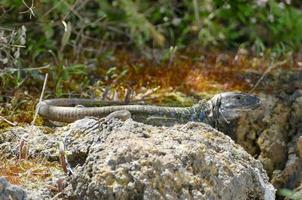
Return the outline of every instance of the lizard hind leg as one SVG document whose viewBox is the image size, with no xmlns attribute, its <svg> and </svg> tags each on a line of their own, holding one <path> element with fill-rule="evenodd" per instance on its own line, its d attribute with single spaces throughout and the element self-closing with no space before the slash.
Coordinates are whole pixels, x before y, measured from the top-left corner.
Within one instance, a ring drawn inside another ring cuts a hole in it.
<svg viewBox="0 0 302 200">
<path fill-rule="evenodd" d="M 114 118 L 121 119 L 119 120 L 125 121 L 130 118 L 131 118 L 131 114 L 130 111 L 126 110 L 117 110 L 119 111 L 115 111 L 106 116 L 105 119 L 108 120 Z"/>
</svg>

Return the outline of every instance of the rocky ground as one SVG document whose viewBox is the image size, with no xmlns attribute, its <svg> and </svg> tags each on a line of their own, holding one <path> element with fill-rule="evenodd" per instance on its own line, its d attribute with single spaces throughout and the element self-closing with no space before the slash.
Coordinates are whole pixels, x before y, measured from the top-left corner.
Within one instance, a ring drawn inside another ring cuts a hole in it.
<svg viewBox="0 0 302 200">
<path fill-rule="evenodd" d="M 263 100 L 262 108 L 244 115 L 240 119 L 233 133 L 237 143 L 244 147 L 245 150 L 259 160 L 263 165 L 270 178 L 272 184 L 277 188 L 297 188 L 297 191 L 301 183 L 302 156 L 301 152 L 302 148 L 302 81 L 302 75 L 301 70 L 288 75 L 280 73 L 280 76 L 275 77 L 276 84 L 280 85 L 280 89 L 273 94 L 260 94 L 260 96 Z"/>
<path fill-rule="evenodd" d="M 21 185 L 23 189 L 17 187 L 14 199 L 22 199 L 26 194 L 28 199 L 143 199 L 258 199 L 275 199 L 275 189 L 288 188 L 302 195 L 301 175 L 302 161 L 302 70 L 286 74 L 280 71 L 273 77 L 269 77 L 263 81 L 263 85 L 267 84 L 275 88 L 277 84 L 279 89 L 269 93 L 259 93 L 263 103 L 261 108 L 243 115 L 238 121 L 231 124 L 225 124 L 221 129 L 225 134 L 219 132 L 204 124 L 191 123 L 169 127 L 156 127 L 135 122 L 131 119 L 124 121 L 118 119 L 100 120 L 86 118 L 66 126 L 52 130 L 44 127 L 29 126 L 25 127 L 16 127 L 0 132 L 0 150 L 7 158 L 19 156 L 22 140 L 26 143 L 28 150 L 27 160 L 40 157 L 50 162 L 59 162 L 61 155 L 58 143 L 65 144 L 63 151 L 70 165 L 67 169 L 67 173 L 60 169 L 35 186 L 25 184 Z M 10 186 L 5 180 L 1 178 L 0 189 L 0 200 L 11 194 Z"/>
<path fill-rule="evenodd" d="M 56 159 L 52 155 L 57 146 L 56 142 L 61 141 L 66 145 L 67 157 L 72 169 L 71 175 L 65 176 L 62 172 L 61 176 L 53 177 L 46 181 L 56 187 L 59 180 L 65 179 L 61 185 L 66 188 L 58 193 L 46 189 L 45 185 L 40 185 L 40 191 L 28 189 L 26 185 L 21 186 L 27 191 L 28 199 L 48 199 L 54 197 L 65 199 L 203 199 L 275 199 L 275 188 L 268 182 L 268 178 L 260 162 L 255 159 L 229 137 L 203 123 L 190 123 L 183 125 L 176 125 L 172 127 L 156 127 L 136 122 L 131 119 L 124 121 L 118 119 L 100 120 L 85 118 L 62 128 L 58 128 L 53 134 L 44 134 L 42 130 L 36 127 L 14 128 L 1 135 L 7 136 L 16 135 L 25 139 L 30 147 L 29 157 L 41 156 L 51 160 Z M 1 146 L 9 154 L 14 155 L 17 151 Z"/>
</svg>

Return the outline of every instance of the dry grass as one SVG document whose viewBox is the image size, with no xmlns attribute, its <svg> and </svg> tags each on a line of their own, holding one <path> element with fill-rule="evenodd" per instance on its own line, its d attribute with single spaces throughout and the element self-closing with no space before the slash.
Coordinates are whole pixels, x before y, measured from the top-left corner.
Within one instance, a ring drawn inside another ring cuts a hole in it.
<svg viewBox="0 0 302 200">
<path fill-rule="evenodd" d="M 1 158 L 0 167 L 0 176 L 6 177 L 9 182 L 13 184 L 20 185 L 26 185 L 26 187 L 31 187 L 33 188 L 42 184 L 43 182 L 45 185 L 45 179 L 52 177 L 53 173 L 58 173 L 58 171 L 62 171 L 60 166 L 58 162 L 51 162 L 44 160 L 46 159 L 39 158 L 24 160 L 20 160 L 16 158 L 7 159 L 5 158 Z"/>
</svg>

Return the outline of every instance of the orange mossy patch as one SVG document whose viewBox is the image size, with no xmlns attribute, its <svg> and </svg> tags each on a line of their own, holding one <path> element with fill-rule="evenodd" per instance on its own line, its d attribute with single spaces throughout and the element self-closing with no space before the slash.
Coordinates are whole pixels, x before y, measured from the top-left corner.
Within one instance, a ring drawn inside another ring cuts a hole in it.
<svg viewBox="0 0 302 200">
<path fill-rule="evenodd" d="M 41 182 L 45 181 L 45 179 L 52 176 L 53 170 L 58 170 L 60 165 L 56 162 L 49 162 L 40 158 L 31 159 L 25 160 L 19 160 L 14 158 L 12 159 L 6 159 L 2 158 L 0 164 L 0 177 L 2 176 L 6 178 L 10 183 L 18 185 L 23 185 L 21 184 L 29 183 L 36 184 L 37 182 Z"/>
<path fill-rule="evenodd" d="M 105 84 L 109 85 L 113 83 L 117 84 L 127 85 L 133 88 L 138 88 L 145 87 L 150 88 L 159 86 L 163 89 L 168 88 L 173 88 L 185 92 L 214 92 L 230 90 L 234 90 L 247 91 L 253 87 L 257 80 L 253 77 L 247 77 L 247 74 L 251 72 L 260 76 L 267 69 L 269 62 L 267 59 L 256 57 L 251 58 L 245 55 L 239 55 L 232 53 L 219 54 L 202 52 L 181 52 L 175 55 L 173 61 L 164 60 L 157 64 L 154 60 L 149 60 L 142 58 L 138 58 L 124 51 L 115 52 L 115 61 L 104 63 L 99 68 L 98 72 L 99 76 L 103 76 L 105 70 L 114 65 L 117 69 L 117 73 L 127 69 L 127 74 L 118 80 L 113 80 L 109 79 Z"/>
</svg>

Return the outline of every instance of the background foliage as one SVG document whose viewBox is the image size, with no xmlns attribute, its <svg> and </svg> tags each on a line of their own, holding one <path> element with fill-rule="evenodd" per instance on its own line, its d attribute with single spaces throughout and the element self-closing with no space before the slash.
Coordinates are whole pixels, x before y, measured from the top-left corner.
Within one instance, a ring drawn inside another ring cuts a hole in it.
<svg viewBox="0 0 302 200">
<path fill-rule="evenodd" d="M 28 1 L 18 0 L 4 0 L 2 7 L 1 26 L 14 29 L 23 25 L 28 29 L 28 36 L 27 53 L 31 55 L 34 60 L 45 51 L 58 49 L 64 32 L 62 21 L 70 24 L 70 38 L 69 45 L 77 55 L 80 51 L 90 51 L 86 47 L 95 45 L 101 48 L 108 42 L 122 43 L 124 45 L 136 45 L 136 47 L 160 47 L 181 46 L 191 44 L 206 46 L 235 47 L 242 45 L 253 47 L 258 51 L 262 51 L 266 47 L 289 48 L 294 49 L 300 46 L 302 39 L 302 18 L 301 3 L 292 1 L 260 0 L 251 1 L 245 0 L 193 0 L 189 1 L 167 0 L 159 0 L 155 1 L 147 0 L 82 0 L 61 0 L 57 1 L 49 0 Z"/>
<path fill-rule="evenodd" d="M 172 55 L 178 49 L 193 46 L 199 48 L 229 50 L 236 50 L 243 47 L 256 54 L 267 52 L 272 52 L 278 56 L 288 52 L 297 52 L 301 46 L 302 38 L 302 5 L 299 0 L 192 0 L 188 1 L 172 0 L 55 0 L 2 0 L 0 4 L 0 69 L 6 69 L 0 71 L 0 86 L 11 85 L 17 86 L 21 84 L 26 74 L 35 79 L 41 79 L 38 73 L 19 70 L 29 67 L 48 66 L 51 71 L 55 89 L 61 93 L 61 85 L 71 76 L 84 76 L 87 72 L 87 66 L 91 62 L 98 63 L 104 59 L 110 59 L 110 56 L 115 49 L 124 48 L 148 57 L 148 49 L 160 48 L 167 53 L 158 54 L 164 58 Z"/>
</svg>

